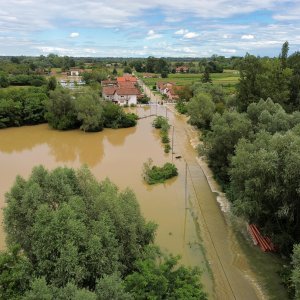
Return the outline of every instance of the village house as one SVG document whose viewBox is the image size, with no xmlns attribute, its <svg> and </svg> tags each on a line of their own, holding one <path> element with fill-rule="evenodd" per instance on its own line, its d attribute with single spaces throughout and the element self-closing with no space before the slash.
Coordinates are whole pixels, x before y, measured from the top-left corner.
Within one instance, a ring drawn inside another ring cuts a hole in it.
<svg viewBox="0 0 300 300">
<path fill-rule="evenodd" d="M 179 87 L 172 83 L 166 82 L 157 82 L 156 84 L 156 88 L 161 94 L 166 95 L 167 99 L 173 101 L 174 101 L 178 99 L 178 96 L 176 92 L 180 87 Z"/>
<path fill-rule="evenodd" d="M 117 86 L 117 82 L 116 80 L 112 80 L 108 79 L 109 80 L 105 80 L 101 81 L 101 86 L 105 87 L 110 86 Z"/>
<path fill-rule="evenodd" d="M 120 105 L 126 105 L 137 104 L 137 100 L 140 95 L 140 92 L 137 87 L 137 78 L 131 75 L 126 75 L 122 77 L 118 77 L 116 81 L 108 80 L 102 81 L 101 84 L 103 86 L 102 95 L 105 100 L 113 102 Z"/>
<path fill-rule="evenodd" d="M 137 88 L 133 87 L 127 88 L 129 87 L 104 87 L 102 91 L 102 95 L 105 100 L 111 101 L 115 103 L 123 106 L 124 105 L 136 105 L 137 103 L 137 99 L 140 94 L 139 90 Z"/>
<path fill-rule="evenodd" d="M 70 68 L 70 73 L 69 71 L 71 77 L 72 76 L 78 76 L 85 71 L 79 68 Z"/>
<path fill-rule="evenodd" d="M 176 73 L 188 73 L 189 72 L 189 68 L 186 66 L 181 66 L 179 67 L 178 67 L 174 70 L 176 70 Z"/>
</svg>

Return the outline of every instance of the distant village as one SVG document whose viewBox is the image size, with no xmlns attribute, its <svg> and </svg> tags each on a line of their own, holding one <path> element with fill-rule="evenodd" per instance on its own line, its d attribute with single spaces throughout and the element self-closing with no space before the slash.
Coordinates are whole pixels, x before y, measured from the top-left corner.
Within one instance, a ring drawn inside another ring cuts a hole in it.
<svg viewBox="0 0 300 300">
<path fill-rule="evenodd" d="M 137 105 L 144 96 L 138 85 L 138 78 L 134 75 L 126 73 L 122 76 L 101 81 L 103 99 L 118 104 L 122 106 L 127 105 Z M 90 69 L 75 68 L 74 67 L 65 72 L 56 73 L 55 70 L 51 70 L 49 75 L 57 77 L 58 82 L 62 87 L 72 89 L 77 89 L 86 84 L 82 77 L 83 73 L 90 73 L 94 70 Z M 173 83 L 159 81 L 161 75 L 153 73 L 143 73 L 142 78 L 156 78 L 158 79 L 155 86 L 157 91 L 162 95 L 164 100 L 170 102 L 176 102 L 179 98 L 177 93 L 181 87 Z M 188 67 L 183 66 L 176 68 L 176 73 L 184 73 L 188 72 Z"/>
</svg>

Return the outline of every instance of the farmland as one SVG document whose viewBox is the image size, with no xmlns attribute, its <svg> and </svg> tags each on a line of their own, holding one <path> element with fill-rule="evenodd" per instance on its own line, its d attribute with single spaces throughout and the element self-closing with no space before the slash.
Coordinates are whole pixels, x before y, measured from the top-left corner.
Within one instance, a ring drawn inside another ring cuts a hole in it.
<svg viewBox="0 0 300 300">
<path fill-rule="evenodd" d="M 186 85 L 190 85 L 201 80 L 202 74 L 195 74 L 183 73 L 169 74 L 167 78 L 143 78 L 142 77 L 142 73 L 137 73 L 138 77 L 142 78 L 144 82 L 147 85 L 152 88 L 156 83 L 157 81 L 164 82 L 170 82 L 180 86 Z M 238 83 L 239 77 L 239 73 L 235 70 L 224 70 L 224 73 L 214 73 L 210 74 L 213 84 L 222 85 L 228 93 L 234 93 L 236 84 Z"/>
</svg>

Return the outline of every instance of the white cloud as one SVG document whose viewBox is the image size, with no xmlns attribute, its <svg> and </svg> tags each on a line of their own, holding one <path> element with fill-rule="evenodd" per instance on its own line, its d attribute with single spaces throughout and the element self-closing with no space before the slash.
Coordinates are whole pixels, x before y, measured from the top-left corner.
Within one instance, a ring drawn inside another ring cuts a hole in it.
<svg viewBox="0 0 300 300">
<path fill-rule="evenodd" d="M 233 54 L 237 52 L 237 50 L 235 49 L 226 49 L 224 48 L 219 50 L 224 53 L 226 53 Z"/>
<path fill-rule="evenodd" d="M 158 39 L 162 37 L 162 34 L 159 34 L 157 33 L 153 30 L 149 30 L 147 35 L 146 39 L 150 40 L 153 39 Z"/>
<path fill-rule="evenodd" d="M 189 32 L 187 33 L 183 36 L 183 37 L 187 39 L 191 39 L 195 38 L 199 36 L 200 35 L 194 32 Z"/>
<path fill-rule="evenodd" d="M 188 33 L 189 31 L 186 29 L 181 29 L 177 31 L 174 33 L 177 35 L 183 35 Z"/>
<path fill-rule="evenodd" d="M 242 34 L 241 39 L 247 40 L 251 40 L 254 39 L 254 35 L 248 34 L 250 35 L 243 35 Z"/>
<path fill-rule="evenodd" d="M 71 39 L 72 38 L 75 38 L 79 37 L 80 34 L 78 32 L 74 32 L 70 34 Z"/>
</svg>

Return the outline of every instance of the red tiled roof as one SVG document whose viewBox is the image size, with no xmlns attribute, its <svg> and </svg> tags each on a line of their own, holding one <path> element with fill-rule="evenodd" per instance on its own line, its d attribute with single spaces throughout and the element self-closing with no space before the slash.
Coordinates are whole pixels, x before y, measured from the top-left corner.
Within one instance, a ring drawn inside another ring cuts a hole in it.
<svg viewBox="0 0 300 300">
<path fill-rule="evenodd" d="M 102 89 L 103 94 L 108 95 L 114 95 L 115 91 L 116 91 L 116 87 L 103 87 L 103 91 Z"/>
<path fill-rule="evenodd" d="M 105 80 L 101 81 L 101 84 L 104 85 L 116 85 L 117 83 L 117 81 L 113 80 Z"/>
<path fill-rule="evenodd" d="M 133 76 L 129 75 L 126 75 L 122 77 L 117 77 L 118 84 L 120 82 L 137 82 L 137 78 Z"/>
<path fill-rule="evenodd" d="M 116 93 L 119 95 L 128 95 L 140 95 L 140 91 L 137 88 L 133 87 L 104 87 L 102 93 L 108 96 L 111 96 L 115 94 Z"/>
<path fill-rule="evenodd" d="M 135 82 L 129 82 L 125 81 L 127 82 L 118 82 L 118 86 L 121 87 L 132 88 L 136 88 L 135 84 L 137 83 Z"/>
<path fill-rule="evenodd" d="M 121 87 L 116 89 L 116 93 L 119 95 L 139 95 L 140 93 L 140 91 L 136 88 Z"/>
</svg>

